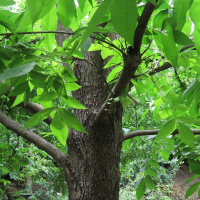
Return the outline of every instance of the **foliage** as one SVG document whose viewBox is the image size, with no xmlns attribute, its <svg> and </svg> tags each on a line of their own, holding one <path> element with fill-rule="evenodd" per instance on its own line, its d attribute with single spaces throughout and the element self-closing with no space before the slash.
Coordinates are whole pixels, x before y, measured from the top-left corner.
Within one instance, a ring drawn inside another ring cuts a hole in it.
<svg viewBox="0 0 200 200">
<path fill-rule="evenodd" d="M 167 162 L 171 153 L 183 154 L 182 160 L 188 157 L 190 169 L 199 175 L 199 137 L 194 135 L 192 128 L 197 129 L 200 124 L 199 113 L 200 82 L 199 78 L 200 70 L 200 24 L 198 14 L 200 7 L 198 0 L 176 0 L 172 2 L 168 0 L 128 0 L 124 1 L 116 0 L 105 0 L 100 2 L 93 0 L 78 1 L 79 5 L 76 5 L 74 1 L 68 1 L 60 0 L 56 8 L 57 0 L 39 0 L 22 2 L 14 14 L 10 6 L 15 5 L 13 0 L 0 1 L 0 32 L 5 34 L 1 36 L 0 57 L 0 80 L 1 110 L 6 112 L 10 109 L 16 108 L 15 113 L 10 113 L 14 119 L 24 125 L 23 129 L 30 128 L 34 131 L 44 126 L 42 121 L 50 115 L 53 119 L 50 128 L 50 133 L 44 134 L 44 138 L 57 146 L 64 151 L 69 128 L 88 134 L 84 127 L 73 113 L 73 109 L 86 109 L 83 105 L 71 96 L 71 92 L 77 90 L 81 87 L 76 83 L 77 79 L 72 71 L 62 65 L 62 63 L 67 63 L 73 68 L 75 59 L 85 60 L 85 54 L 89 51 L 101 51 L 102 59 L 111 58 L 103 69 L 111 68 L 110 73 L 106 79 L 106 84 L 112 88 L 125 69 L 125 62 L 131 51 L 131 46 L 135 48 L 136 42 L 133 37 L 137 32 L 145 3 L 155 7 L 147 26 L 142 39 L 141 54 L 140 63 L 129 85 L 131 89 L 129 94 L 141 102 L 133 104 L 127 95 L 129 86 L 116 98 L 109 99 L 109 103 L 120 101 L 126 109 L 124 116 L 132 118 L 124 121 L 123 126 L 124 130 L 140 130 L 156 128 L 160 129 L 157 135 L 143 138 L 139 136 L 125 141 L 123 145 L 122 168 L 126 169 L 126 163 L 136 158 L 141 158 L 131 164 L 134 168 L 134 173 L 130 176 L 135 176 L 137 172 L 142 171 L 143 173 L 136 189 L 136 197 L 140 200 L 145 193 L 145 188 L 156 189 L 154 181 L 158 181 L 158 174 L 160 169 L 159 160 Z M 4 175 L 12 171 L 18 174 L 22 165 L 25 174 L 31 171 L 33 177 L 44 171 L 41 160 L 37 163 L 39 167 L 37 172 L 26 164 L 32 160 L 26 155 L 29 150 L 39 153 L 39 158 L 47 157 L 47 154 L 18 138 L 10 132 L 1 127 L 0 155 L 1 159 L 0 172 Z M 40 103 L 45 109 L 28 118 L 26 122 L 17 118 L 20 112 L 16 105 L 23 103 L 25 107 L 28 102 Z M 74 33 L 68 33 L 70 37 L 64 41 L 63 47 L 59 47 L 54 40 L 58 18 L 66 29 L 71 28 Z M 187 197 L 200 187 L 198 182 L 188 190 Z M 117 33 L 122 37 L 112 41 L 108 38 L 110 33 Z M 10 108 L 6 98 L 16 97 L 13 104 Z M 27 36 L 28 32 L 33 34 L 39 30 L 36 36 Z M 52 177 L 47 172 L 43 180 Z M 167 70 L 161 69 L 168 62 Z M 97 25 L 105 23 L 104 29 Z M 178 136 L 169 136 L 173 133 L 179 133 Z M 5 185 L 7 180 L 1 180 Z M 43 32 L 52 30 L 48 34 Z M 15 153 L 15 158 L 11 155 Z"/>
</svg>

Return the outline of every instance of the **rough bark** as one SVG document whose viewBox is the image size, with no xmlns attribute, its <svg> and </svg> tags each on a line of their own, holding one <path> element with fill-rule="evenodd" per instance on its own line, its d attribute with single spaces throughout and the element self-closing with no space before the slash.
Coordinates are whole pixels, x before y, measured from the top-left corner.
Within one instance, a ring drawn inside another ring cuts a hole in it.
<svg viewBox="0 0 200 200">
<path fill-rule="evenodd" d="M 87 110 L 75 110 L 76 115 L 89 133 L 88 135 L 75 131 L 71 131 L 67 140 L 68 150 L 68 159 L 69 163 L 68 167 L 70 180 L 68 181 L 69 193 L 69 198 L 74 200 L 77 199 L 105 199 L 114 200 L 119 198 L 119 186 L 120 176 L 119 167 L 121 148 L 123 140 L 122 125 L 122 107 L 119 103 L 114 106 L 103 123 L 97 125 L 93 125 L 96 117 L 96 112 L 100 109 L 108 94 L 108 90 L 98 69 L 86 62 L 76 61 L 74 69 L 75 74 L 78 80 L 78 84 L 83 87 L 73 93 L 74 98 L 80 101 L 84 106 L 88 108 Z M 99 53 L 100 52 L 92 52 L 87 55 L 86 60 L 97 63 L 100 69 L 103 70 L 104 63 Z M 105 77 L 108 73 L 107 70 L 102 71 Z"/>
</svg>

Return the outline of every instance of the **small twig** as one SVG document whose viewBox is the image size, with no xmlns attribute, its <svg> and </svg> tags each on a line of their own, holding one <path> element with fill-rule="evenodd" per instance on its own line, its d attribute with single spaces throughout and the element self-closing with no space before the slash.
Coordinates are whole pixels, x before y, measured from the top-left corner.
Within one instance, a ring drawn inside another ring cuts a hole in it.
<svg viewBox="0 0 200 200">
<path fill-rule="evenodd" d="M 102 39 L 96 37 L 92 35 L 90 37 L 99 41 L 101 41 L 107 44 L 108 44 L 122 53 L 123 56 L 126 56 L 126 54 L 119 48 L 112 43 L 110 42 L 108 42 Z"/>
<path fill-rule="evenodd" d="M 152 39 L 148 46 L 141 55 L 141 58 L 143 54 L 147 52 L 146 51 L 150 48 L 152 41 Z"/>
<path fill-rule="evenodd" d="M 180 87 L 184 88 L 185 89 L 186 89 L 186 85 L 182 82 L 178 74 L 176 69 L 174 67 L 175 75 L 176 77 L 179 83 L 180 83 Z"/>
<path fill-rule="evenodd" d="M 134 101 L 136 105 L 138 105 L 136 104 L 142 105 L 142 103 L 137 101 L 138 100 L 134 99 L 129 93 L 127 95 L 130 99 Z"/>
<path fill-rule="evenodd" d="M 64 31 L 32 31 L 30 32 L 20 32 L 16 33 L 17 35 L 24 34 L 32 34 L 47 33 L 59 33 L 71 35 L 74 35 L 74 33 L 72 33 Z M 0 36 L 2 35 L 11 36 L 16 34 L 10 33 L 1 33 Z"/>
</svg>

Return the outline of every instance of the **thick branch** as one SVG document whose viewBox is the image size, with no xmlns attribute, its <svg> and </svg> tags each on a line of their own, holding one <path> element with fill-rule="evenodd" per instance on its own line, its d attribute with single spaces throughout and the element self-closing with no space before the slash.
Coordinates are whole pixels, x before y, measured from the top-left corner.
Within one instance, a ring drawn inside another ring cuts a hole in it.
<svg viewBox="0 0 200 200">
<path fill-rule="evenodd" d="M 20 106 L 26 110 L 32 113 L 33 114 L 34 114 L 44 109 L 43 106 L 37 103 L 28 102 L 25 107 L 23 102 L 18 105 Z M 47 116 L 49 117 L 43 121 L 45 122 L 49 125 L 51 124 L 52 120 L 51 116 Z M 15 101 L 16 97 L 8 97 L 13 101 Z"/>
<path fill-rule="evenodd" d="M 158 133 L 160 129 L 155 129 L 153 130 L 141 130 L 133 131 L 124 135 L 124 140 L 131 139 L 137 136 L 142 136 L 153 135 L 157 135 L 157 133 Z M 192 129 L 192 130 L 195 136 L 196 135 L 200 135 L 200 129 Z M 172 134 L 175 135 L 175 134 L 179 134 L 179 132 L 177 128 Z"/>
<path fill-rule="evenodd" d="M 163 71 L 172 67 L 171 63 L 167 62 L 166 61 L 163 65 L 154 69 L 149 72 L 149 75 L 153 75 L 159 72 Z"/>
<path fill-rule="evenodd" d="M 40 149 L 44 151 L 48 154 L 53 158 L 63 167 L 65 166 L 66 159 L 67 159 L 65 154 L 63 153 L 56 147 L 41 137 L 33 132 L 29 130 L 25 129 L 21 131 L 22 127 L 20 124 L 15 121 L 11 119 L 7 116 L 0 110 L 0 123 L 4 125 L 8 130 L 10 130 L 14 132 L 18 135 L 22 137 L 30 142 L 34 144 Z"/>
<path fill-rule="evenodd" d="M 134 49 L 136 52 L 140 51 L 140 49 L 142 42 L 143 36 L 145 31 L 150 18 L 155 7 L 155 5 L 154 5 L 149 2 L 146 3 L 148 4 L 146 4 L 144 9 L 137 26 L 134 36 L 134 40 L 133 45 Z M 157 2 L 159 0 L 156 0 L 156 4 Z"/>
</svg>

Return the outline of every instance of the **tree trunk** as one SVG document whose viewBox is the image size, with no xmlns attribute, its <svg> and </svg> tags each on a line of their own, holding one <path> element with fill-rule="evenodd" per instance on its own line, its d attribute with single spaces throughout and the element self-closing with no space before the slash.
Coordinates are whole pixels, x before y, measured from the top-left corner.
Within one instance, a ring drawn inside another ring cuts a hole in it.
<svg viewBox="0 0 200 200">
<path fill-rule="evenodd" d="M 75 110 L 75 114 L 87 130 L 89 135 L 72 130 L 71 130 L 67 140 L 68 150 L 69 165 L 67 166 L 69 170 L 69 181 L 68 179 L 69 196 L 70 200 L 91 199 L 91 200 L 102 199 L 115 200 L 119 199 L 119 187 L 120 175 L 119 166 L 121 149 L 123 140 L 122 125 L 122 113 L 123 109 L 120 103 L 114 104 L 116 105 L 111 108 L 110 113 L 102 124 L 92 125 L 96 115 L 96 111 L 98 111 L 103 103 L 105 101 L 109 91 L 99 71 L 101 69 L 105 77 L 107 76 L 109 70 L 103 70 L 104 62 L 101 57 L 99 52 L 91 52 L 87 54 L 86 60 L 98 64 L 99 68 L 82 61 L 75 61 L 74 71 L 78 80 L 78 84 L 83 87 L 73 93 L 74 98 L 80 101 L 88 109 L 84 110 Z"/>
<path fill-rule="evenodd" d="M 83 110 L 75 109 L 75 114 L 87 131 L 89 135 L 73 130 L 70 130 L 67 142 L 68 149 L 67 180 L 70 200 L 96 200 L 100 199 L 117 200 L 119 199 L 119 191 L 120 173 L 119 168 L 121 149 L 123 140 L 122 125 L 122 116 L 123 108 L 120 102 L 116 104 L 110 109 L 110 112 L 105 121 L 101 124 L 93 125 L 96 116 L 96 112 L 100 109 L 110 92 L 108 87 L 105 83 L 105 80 L 112 68 L 103 69 L 103 68 L 110 58 L 103 60 L 99 51 L 87 52 L 85 59 L 91 63 L 93 63 L 93 65 L 85 61 L 77 60 L 75 61 L 73 71 L 78 80 L 77 83 L 83 87 L 72 93 L 73 97 L 82 103 L 87 109 Z M 62 46 L 62 42 L 68 37 L 63 38 L 63 34 L 60 39 L 60 34 L 56 34 L 56 38 L 58 45 Z M 65 30 L 62 24 L 58 22 L 57 30 Z M 111 35 L 111 40 L 116 39 L 119 35 Z M 69 64 L 65 66 L 69 69 Z"/>
</svg>

